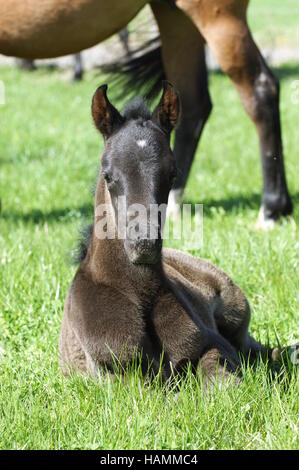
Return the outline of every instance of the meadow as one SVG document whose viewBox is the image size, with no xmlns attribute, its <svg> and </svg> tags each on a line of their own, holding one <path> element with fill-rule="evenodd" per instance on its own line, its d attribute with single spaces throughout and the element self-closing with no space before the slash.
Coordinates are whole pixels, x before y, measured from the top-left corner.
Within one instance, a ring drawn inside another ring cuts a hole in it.
<svg viewBox="0 0 299 470">
<path fill-rule="evenodd" d="M 279 0 L 250 0 L 248 12 L 248 20 L 253 32 L 255 40 L 261 45 L 268 47 L 285 47 L 296 48 L 299 38 L 298 18 L 299 12 L 299 6 L 297 0 L 285 0 L 282 2 Z"/>
<path fill-rule="evenodd" d="M 79 229 L 92 216 L 93 204 L 92 188 L 97 176 L 103 143 L 92 125 L 90 114 L 91 97 L 97 85 L 105 80 L 95 72 L 89 72 L 84 82 L 74 85 L 67 82 L 63 72 L 41 69 L 32 74 L 1 67 L 0 76 L 6 87 L 6 104 L 0 107 L 0 191 L 2 202 L 0 221 L 0 449 L 7 449 L 231 449 L 263 449 L 298 448 L 299 382 L 294 371 L 269 380 L 265 364 L 259 365 L 256 371 L 246 369 L 241 386 L 205 394 L 198 379 L 189 375 L 182 381 L 179 395 L 174 389 L 166 392 L 158 383 L 144 384 L 137 370 L 129 372 L 125 385 L 118 379 L 114 383 L 73 376 L 68 380 L 61 375 L 58 362 L 58 338 L 65 296 L 77 266 L 71 265 L 71 254 L 77 243 Z M 209 77 L 214 108 L 199 147 L 186 190 L 185 202 L 204 203 L 204 219 L 203 246 L 191 253 L 209 260 L 228 272 L 246 293 L 252 308 L 251 332 L 261 341 L 286 345 L 298 341 L 298 234 L 294 223 L 282 220 L 273 231 L 261 232 L 255 229 L 262 184 L 257 135 L 228 79 L 217 72 Z M 294 220 L 299 223 L 298 136 L 299 103 L 295 105 L 293 84 L 299 73 L 299 66 L 291 64 L 276 71 L 281 80 L 281 112 L 286 166 L 289 188 L 295 205 Z M 185 250 L 184 243 L 172 241 L 170 245 Z"/>
</svg>

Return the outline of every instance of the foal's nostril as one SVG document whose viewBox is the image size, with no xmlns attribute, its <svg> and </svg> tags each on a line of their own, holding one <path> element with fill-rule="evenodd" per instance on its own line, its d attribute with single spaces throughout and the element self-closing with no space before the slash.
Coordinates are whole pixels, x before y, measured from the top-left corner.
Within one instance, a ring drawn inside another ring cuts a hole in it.
<svg viewBox="0 0 299 470">
<path fill-rule="evenodd" d="M 158 261 L 161 254 L 162 244 L 162 240 L 160 226 L 157 224 L 138 224 L 138 231 L 135 225 L 132 229 L 127 231 L 127 238 L 125 244 L 126 249 L 129 257 L 133 263 L 140 264 L 156 264 Z"/>
</svg>

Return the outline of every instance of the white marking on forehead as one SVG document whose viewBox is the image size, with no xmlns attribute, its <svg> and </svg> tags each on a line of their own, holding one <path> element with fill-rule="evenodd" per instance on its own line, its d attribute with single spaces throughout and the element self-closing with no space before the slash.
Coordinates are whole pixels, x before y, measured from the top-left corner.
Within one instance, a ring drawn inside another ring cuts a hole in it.
<svg viewBox="0 0 299 470">
<path fill-rule="evenodd" d="M 146 140 L 142 139 L 143 140 L 139 140 L 136 142 L 139 147 L 143 148 L 145 147 L 147 143 Z"/>
</svg>

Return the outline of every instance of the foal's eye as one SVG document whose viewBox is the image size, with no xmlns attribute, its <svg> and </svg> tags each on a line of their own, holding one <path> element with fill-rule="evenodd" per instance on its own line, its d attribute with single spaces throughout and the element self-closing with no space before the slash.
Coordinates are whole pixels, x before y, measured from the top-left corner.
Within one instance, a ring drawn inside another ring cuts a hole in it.
<svg viewBox="0 0 299 470">
<path fill-rule="evenodd" d="M 103 175 L 105 180 L 109 185 L 110 182 L 111 184 L 113 180 L 111 175 L 108 173 L 104 173 Z"/>
</svg>

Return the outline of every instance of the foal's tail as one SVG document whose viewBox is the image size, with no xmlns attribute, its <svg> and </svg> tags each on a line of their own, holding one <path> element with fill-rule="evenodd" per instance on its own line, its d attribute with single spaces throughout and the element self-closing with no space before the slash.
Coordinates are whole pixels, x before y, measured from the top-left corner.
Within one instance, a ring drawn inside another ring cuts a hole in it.
<svg viewBox="0 0 299 470">
<path fill-rule="evenodd" d="M 161 89 L 161 83 L 165 78 L 162 61 L 160 37 L 155 37 L 134 51 L 129 57 L 125 57 L 117 61 L 101 66 L 101 71 L 108 74 L 113 87 L 121 91 L 117 92 L 116 98 L 120 99 L 124 96 L 127 98 L 134 94 L 139 94 L 145 96 L 148 101 L 152 101 L 159 93 Z"/>
</svg>

